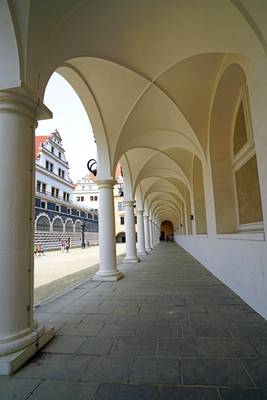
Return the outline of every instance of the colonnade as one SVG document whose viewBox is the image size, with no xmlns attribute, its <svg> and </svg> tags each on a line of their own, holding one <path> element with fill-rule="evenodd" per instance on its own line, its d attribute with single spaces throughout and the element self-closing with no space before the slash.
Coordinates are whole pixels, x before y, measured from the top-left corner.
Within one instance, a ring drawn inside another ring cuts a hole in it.
<svg viewBox="0 0 267 400">
<path fill-rule="evenodd" d="M 114 182 L 111 178 L 108 180 L 97 180 L 99 191 L 99 270 L 96 274 L 93 279 L 97 281 L 113 281 L 121 279 L 124 275 L 117 269 L 116 256 L 115 229 L 113 190 Z M 125 210 L 126 248 L 126 255 L 123 262 L 128 263 L 136 263 L 140 261 L 139 256 L 146 255 L 159 244 L 160 229 L 155 220 L 141 209 L 136 211 L 137 219 L 137 247 L 136 244 L 136 238 L 134 212 L 135 202 L 132 198 L 131 200 L 124 200 Z"/>
</svg>

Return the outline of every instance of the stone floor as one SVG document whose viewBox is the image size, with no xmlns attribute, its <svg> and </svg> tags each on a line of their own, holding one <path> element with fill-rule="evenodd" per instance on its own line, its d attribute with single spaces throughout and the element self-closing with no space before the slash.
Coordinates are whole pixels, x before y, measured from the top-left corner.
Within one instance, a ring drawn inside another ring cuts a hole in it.
<svg viewBox="0 0 267 400">
<path fill-rule="evenodd" d="M 176 400 L 267 400 L 267 322 L 188 254 L 173 243 L 163 243 L 137 265 L 120 265 L 125 276 L 121 281 L 114 283 L 85 282 L 70 292 L 37 309 L 37 316 L 40 321 L 55 325 L 57 332 L 57 337 L 26 365 L 11 378 L 0 378 L 0 399 L 63 400 Z"/>
</svg>

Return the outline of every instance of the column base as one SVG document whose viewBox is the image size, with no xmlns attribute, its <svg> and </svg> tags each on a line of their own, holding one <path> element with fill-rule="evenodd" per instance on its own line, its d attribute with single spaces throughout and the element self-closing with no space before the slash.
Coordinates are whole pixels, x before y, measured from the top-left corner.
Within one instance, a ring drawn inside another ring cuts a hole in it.
<svg viewBox="0 0 267 400">
<path fill-rule="evenodd" d="M 119 271 L 117 271 L 113 273 L 103 272 L 100 271 L 96 273 L 92 279 L 92 281 L 100 282 L 113 281 L 117 281 L 123 278 L 124 275 Z"/>
<path fill-rule="evenodd" d="M 150 248 L 146 248 L 146 250 L 147 254 L 151 253 L 152 249 L 149 247 Z"/>
<path fill-rule="evenodd" d="M 138 257 L 139 256 L 143 256 L 147 255 L 147 252 L 145 251 L 140 251 L 142 252 L 137 252 Z"/>
<path fill-rule="evenodd" d="M 139 257 L 126 257 L 123 259 L 123 263 L 136 263 L 140 262 L 140 261 Z"/>
<path fill-rule="evenodd" d="M 41 336 L 37 337 L 36 341 L 35 341 L 28 346 L 16 352 L 1 356 L 0 357 L 0 375 L 10 375 L 16 371 L 19 368 L 37 352 L 51 340 L 55 336 L 55 332 L 53 327 L 43 327 Z"/>
</svg>

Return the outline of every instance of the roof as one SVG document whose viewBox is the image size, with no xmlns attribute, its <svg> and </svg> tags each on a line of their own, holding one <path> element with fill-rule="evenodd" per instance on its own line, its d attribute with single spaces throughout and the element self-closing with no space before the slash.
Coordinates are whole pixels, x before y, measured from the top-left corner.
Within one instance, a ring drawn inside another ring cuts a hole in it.
<svg viewBox="0 0 267 400">
<path fill-rule="evenodd" d="M 46 142 L 50 136 L 51 135 L 44 135 L 40 136 L 35 136 L 35 160 L 37 159 L 39 152 L 39 148 L 42 144 Z"/>
</svg>

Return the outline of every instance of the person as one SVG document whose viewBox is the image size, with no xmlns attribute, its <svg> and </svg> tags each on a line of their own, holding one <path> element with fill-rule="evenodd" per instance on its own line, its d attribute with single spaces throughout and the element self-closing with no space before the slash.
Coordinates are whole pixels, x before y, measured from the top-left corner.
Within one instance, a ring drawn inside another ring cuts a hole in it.
<svg viewBox="0 0 267 400">
<path fill-rule="evenodd" d="M 37 244 L 34 244 L 34 255 L 37 256 L 38 252 L 38 248 Z"/>
<path fill-rule="evenodd" d="M 67 242 L 66 240 L 66 244 L 65 248 L 68 254 L 69 251 L 70 245 L 70 238 L 68 238 Z"/>
<path fill-rule="evenodd" d="M 61 248 L 61 252 L 63 252 L 65 248 L 65 241 L 62 239 L 60 239 Z"/>
<path fill-rule="evenodd" d="M 44 255 L 45 255 L 43 249 L 42 244 L 38 244 L 38 253 L 39 257 L 41 254 Z"/>
</svg>

